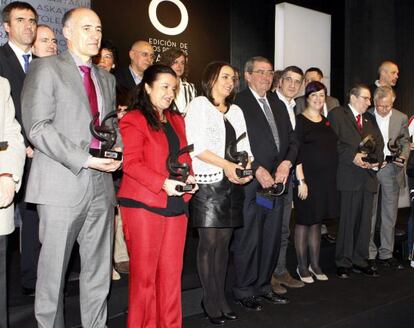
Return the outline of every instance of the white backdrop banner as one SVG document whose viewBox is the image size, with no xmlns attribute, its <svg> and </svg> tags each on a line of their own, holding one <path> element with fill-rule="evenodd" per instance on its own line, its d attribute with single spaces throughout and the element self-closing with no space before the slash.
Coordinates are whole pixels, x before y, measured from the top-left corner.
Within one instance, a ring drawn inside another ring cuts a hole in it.
<svg viewBox="0 0 414 328">
<path fill-rule="evenodd" d="M 26 2 L 30 3 L 36 10 L 39 17 L 38 20 L 38 24 L 44 24 L 50 26 L 53 30 L 56 36 L 58 41 L 59 51 L 66 49 L 66 43 L 64 38 L 62 34 L 62 23 L 61 25 L 62 18 L 65 12 L 73 8 L 80 7 L 90 7 L 90 0 L 27 0 Z M 0 44 L 3 44 L 7 42 L 7 36 L 1 23 L 0 32 Z M 11 0 L 0 0 L 0 11 L 8 4 L 15 1 Z"/>
</svg>

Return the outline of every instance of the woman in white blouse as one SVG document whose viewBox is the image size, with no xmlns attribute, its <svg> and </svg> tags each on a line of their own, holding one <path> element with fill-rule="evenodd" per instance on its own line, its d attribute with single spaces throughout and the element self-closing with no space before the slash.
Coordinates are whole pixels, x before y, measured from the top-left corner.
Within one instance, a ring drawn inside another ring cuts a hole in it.
<svg viewBox="0 0 414 328">
<path fill-rule="evenodd" d="M 212 324 L 222 324 L 227 320 L 236 320 L 237 316 L 230 307 L 225 297 L 225 279 L 227 268 L 229 250 L 229 244 L 234 228 L 243 225 L 242 209 L 244 197 L 242 185 L 249 182 L 253 177 L 239 178 L 235 170 L 244 168 L 238 164 L 231 162 L 226 155 L 226 150 L 230 142 L 234 141 L 247 131 L 243 114 L 240 108 L 232 103 L 235 95 L 235 88 L 237 80 L 237 73 L 229 64 L 222 62 L 213 62 L 208 65 L 203 73 L 202 86 L 204 96 L 196 97 L 189 105 L 185 120 L 188 143 L 194 144 L 193 161 L 193 169 L 195 177 L 199 186 L 199 190 L 193 198 L 190 204 L 190 218 L 192 225 L 198 229 L 199 235 L 199 242 L 197 254 L 198 271 L 203 290 L 202 306 Z M 247 136 L 237 143 L 237 151 L 246 151 L 250 157 L 247 167 L 250 167 L 251 153 L 249 142 Z"/>
</svg>

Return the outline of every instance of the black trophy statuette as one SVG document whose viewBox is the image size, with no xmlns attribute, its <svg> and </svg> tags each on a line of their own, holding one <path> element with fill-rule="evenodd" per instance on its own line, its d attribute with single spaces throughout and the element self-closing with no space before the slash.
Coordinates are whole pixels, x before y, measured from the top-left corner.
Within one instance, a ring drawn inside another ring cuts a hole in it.
<svg viewBox="0 0 414 328">
<path fill-rule="evenodd" d="M 365 154 L 366 154 L 366 156 L 362 158 L 362 161 L 372 164 L 374 163 L 378 163 L 378 159 L 375 153 L 376 148 L 376 144 L 373 136 L 371 135 L 367 135 L 360 143 L 358 147 L 358 152 Z"/>
<path fill-rule="evenodd" d="M 237 149 L 237 144 L 243 139 L 247 136 L 246 132 L 242 133 L 237 139 L 230 142 L 226 150 L 226 158 L 227 158 L 232 162 L 240 165 L 245 168 L 243 169 L 236 169 L 236 173 L 239 178 L 243 178 L 245 177 L 252 176 L 253 174 L 253 170 L 251 169 L 246 169 L 246 167 L 248 163 L 248 154 L 246 151 L 242 151 L 238 152 Z"/>
<path fill-rule="evenodd" d="M 104 158 L 108 158 L 116 160 L 122 160 L 122 152 L 116 151 L 112 149 L 115 144 L 117 139 L 117 135 L 114 120 L 117 116 L 118 111 L 114 110 L 106 115 L 99 125 L 98 123 L 100 113 L 95 114 L 90 124 L 90 131 L 94 138 L 95 138 L 101 142 L 100 149 L 90 148 L 90 154 L 95 157 Z M 108 121 L 109 125 L 106 124 Z"/>
<path fill-rule="evenodd" d="M 180 149 L 176 154 L 170 154 L 167 159 L 167 170 L 175 180 L 180 181 L 185 183 L 190 173 L 190 166 L 186 163 L 182 163 L 178 160 L 181 155 L 187 152 L 192 152 L 194 149 L 194 145 L 192 144 Z M 192 190 L 195 186 L 195 184 L 186 184 L 185 186 L 177 185 L 176 190 L 180 192 L 188 192 Z"/>
<path fill-rule="evenodd" d="M 8 142 L 6 141 L 0 141 L 0 151 L 2 151 L 7 150 L 8 146 Z"/>
<path fill-rule="evenodd" d="M 390 139 L 387 144 L 387 147 L 391 154 L 386 156 L 385 160 L 389 163 L 395 162 L 396 163 L 404 164 L 405 160 L 404 158 L 400 158 L 399 156 L 401 155 L 403 147 L 403 141 L 402 143 L 404 136 L 400 135 L 395 139 L 394 143 L 391 143 L 392 140 Z"/>
</svg>

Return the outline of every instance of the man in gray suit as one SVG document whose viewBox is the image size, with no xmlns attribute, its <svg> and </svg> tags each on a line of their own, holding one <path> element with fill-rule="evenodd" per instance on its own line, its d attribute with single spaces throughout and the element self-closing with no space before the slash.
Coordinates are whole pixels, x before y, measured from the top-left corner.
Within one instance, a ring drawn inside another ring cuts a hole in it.
<svg viewBox="0 0 414 328">
<path fill-rule="evenodd" d="M 311 67 L 305 71 L 305 88 L 310 82 L 314 81 L 318 81 L 323 83 L 323 73 L 319 68 L 315 67 Z M 322 115 L 323 114 L 326 118 L 329 111 L 334 108 L 340 106 L 338 99 L 330 96 L 326 96 Z M 303 112 L 306 106 L 305 96 L 302 96 L 295 99 L 296 103 L 296 106 L 295 110 L 297 115 Z"/>
<path fill-rule="evenodd" d="M 393 257 L 394 239 L 394 233 L 398 209 L 398 203 L 400 188 L 405 185 L 405 175 L 403 162 L 407 160 L 410 152 L 408 127 L 408 116 L 393 108 L 393 103 L 395 99 L 395 94 L 393 90 L 390 86 L 379 86 L 374 93 L 374 100 L 375 108 L 369 110 L 374 116 L 381 131 L 385 146 L 384 151 L 385 159 L 377 175 L 379 186 L 381 193 L 375 194 L 373 211 L 369 249 L 369 259 L 372 266 L 376 265 L 375 260 L 377 256 L 380 263 L 389 267 L 402 268 L 401 264 Z M 380 247 L 377 247 L 374 241 L 375 230 L 377 221 L 377 211 L 379 198 L 381 208 L 380 237 Z M 401 148 L 401 153 L 395 162 L 392 157 L 386 157 L 392 155 L 387 145 L 388 141 L 392 145 L 397 141 Z"/>
<path fill-rule="evenodd" d="M 120 161 L 94 157 L 89 154 L 90 147 L 96 145 L 96 140 L 92 138 L 88 125 L 92 119 L 92 112 L 99 111 L 101 118 L 111 111 L 115 109 L 115 79 L 107 72 L 91 64 L 91 57 L 98 53 L 102 35 L 101 19 L 89 8 L 77 8 L 67 12 L 63 18 L 63 34 L 67 40 L 68 50 L 59 55 L 37 59 L 31 65 L 23 87 L 22 96 L 23 123 L 29 139 L 35 147 L 34 157 L 27 188 L 26 201 L 37 204 L 40 220 L 40 239 L 42 246 L 39 261 L 35 305 L 35 313 L 39 328 L 64 327 L 63 293 L 65 273 L 73 245 L 78 241 L 81 259 L 80 288 L 80 302 L 82 326 L 90 328 L 105 327 L 107 310 L 106 301 L 110 285 L 111 269 L 111 253 L 115 196 L 111 173 L 120 167 Z"/>
</svg>

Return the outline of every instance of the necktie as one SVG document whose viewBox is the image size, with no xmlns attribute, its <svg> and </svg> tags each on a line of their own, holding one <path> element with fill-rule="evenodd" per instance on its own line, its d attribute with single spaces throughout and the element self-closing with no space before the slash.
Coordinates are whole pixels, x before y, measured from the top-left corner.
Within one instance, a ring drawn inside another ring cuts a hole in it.
<svg viewBox="0 0 414 328">
<path fill-rule="evenodd" d="M 87 66 L 79 66 L 80 70 L 84 73 L 83 78 L 83 82 L 85 90 L 87 94 L 90 106 L 91 113 L 93 117 L 98 113 L 98 106 L 96 90 L 93 81 L 91 77 L 91 68 Z M 93 138 L 91 142 L 91 148 L 98 149 L 100 148 L 100 142 L 95 138 Z M 99 120 L 98 120 L 96 124 L 99 124 Z"/>
<path fill-rule="evenodd" d="M 259 98 L 259 101 L 262 103 L 265 115 L 271 129 L 272 134 L 277 147 L 279 150 L 280 144 L 279 136 L 278 132 L 273 113 L 272 112 L 265 98 Z"/>
<path fill-rule="evenodd" d="M 31 55 L 29 54 L 24 54 L 23 56 L 22 54 L 24 61 L 24 72 L 27 73 L 29 66 L 29 60 Z"/>
<path fill-rule="evenodd" d="M 362 125 L 361 116 L 359 113 L 356 117 L 356 120 L 358 128 L 359 131 L 362 132 Z"/>
</svg>

